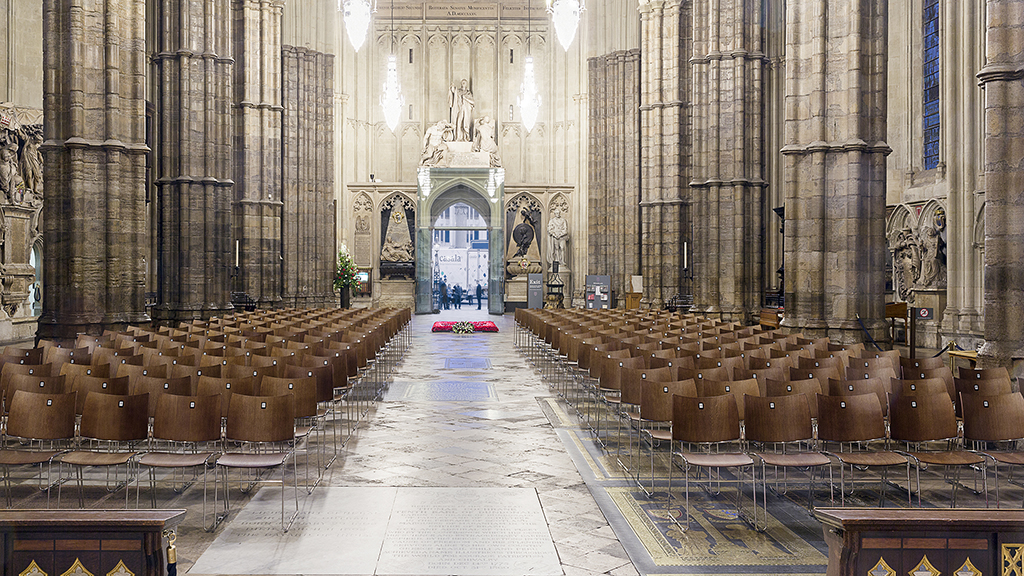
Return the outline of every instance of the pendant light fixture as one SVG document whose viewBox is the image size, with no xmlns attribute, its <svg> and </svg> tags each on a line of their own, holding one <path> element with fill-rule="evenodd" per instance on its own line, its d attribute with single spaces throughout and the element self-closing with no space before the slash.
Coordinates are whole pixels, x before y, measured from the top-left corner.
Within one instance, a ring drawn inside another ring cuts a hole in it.
<svg viewBox="0 0 1024 576">
<path fill-rule="evenodd" d="M 533 58 L 530 49 L 530 41 L 532 33 L 532 0 L 528 7 L 528 20 L 527 53 L 524 63 L 524 78 L 521 87 L 521 93 L 518 99 L 518 103 L 523 124 L 528 133 L 532 131 L 538 117 L 541 100 L 538 93 L 535 79 Z"/>
<path fill-rule="evenodd" d="M 547 0 L 547 10 L 551 14 L 557 37 L 564 50 L 567 50 L 572 43 L 576 33 L 581 13 L 585 9 L 584 0 Z"/>
<path fill-rule="evenodd" d="M 371 7 L 371 0 L 338 0 L 338 9 L 343 12 L 344 20 L 346 29 L 350 42 L 357 53 L 365 41 L 371 18 L 371 14 L 376 12 L 376 0 L 372 0 L 373 3 Z"/>
<path fill-rule="evenodd" d="M 391 1 L 391 51 L 389 56 L 386 77 L 382 93 L 380 97 L 380 103 L 386 123 L 392 132 L 396 130 L 405 103 L 398 80 L 397 59 L 394 50 L 394 0 Z"/>
</svg>

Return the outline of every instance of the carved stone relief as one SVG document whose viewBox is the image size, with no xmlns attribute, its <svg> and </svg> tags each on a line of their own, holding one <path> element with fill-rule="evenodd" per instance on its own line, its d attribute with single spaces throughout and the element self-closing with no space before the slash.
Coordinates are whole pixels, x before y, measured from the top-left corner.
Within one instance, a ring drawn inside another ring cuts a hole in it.
<svg viewBox="0 0 1024 576">
<path fill-rule="evenodd" d="M 370 198 L 364 193 L 360 193 L 356 198 L 353 207 L 353 214 L 355 230 L 354 239 L 354 251 L 353 255 L 356 265 L 360 267 L 372 267 L 372 235 L 371 226 L 373 210 L 373 204 Z"/>
<path fill-rule="evenodd" d="M 506 270 L 510 277 L 528 273 L 539 273 L 543 271 L 543 267 L 540 255 L 541 205 L 535 198 L 526 194 L 522 194 L 510 201 L 506 207 L 506 243 L 508 247 L 506 253 Z"/>
<path fill-rule="evenodd" d="M 39 148 L 43 140 L 43 128 L 41 124 L 22 124 L 16 111 L 0 107 L 0 288 L 0 305 L 3 311 L 0 317 L 32 317 L 31 294 L 38 294 L 34 267 L 29 263 L 33 245 L 40 241 L 40 217 L 43 199 L 42 158 Z"/>
<path fill-rule="evenodd" d="M 945 289 L 947 280 L 946 247 L 945 236 L 946 220 L 944 207 L 930 204 L 929 210 L 917 210 L 916 218 L 913 210 L 903 206 L 896 210 L 890 218 L 888 238 L 889 249 L 893 256 L 893 289 L 897 301 L 915 302 L 915 289 Z"/>
<path fill-rule="evenodd" d="M 401 194 L 394 194 L 381 204 L 381 235 L 380 270 L 382 277 L 412 277 L 414 273 L 415 245 L 413 241 L 415 217 L 415 205 L 413 201 Z"/>
</svg>

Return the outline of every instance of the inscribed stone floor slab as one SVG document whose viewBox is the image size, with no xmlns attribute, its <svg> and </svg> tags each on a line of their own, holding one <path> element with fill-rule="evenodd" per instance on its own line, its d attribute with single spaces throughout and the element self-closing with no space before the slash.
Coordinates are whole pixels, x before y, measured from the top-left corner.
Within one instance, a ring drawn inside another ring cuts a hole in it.
<svg viewBox="0 0 1024 576">
<path fill-rule="evenodd" d="M 189 570 L 189 574 L 300 574 L 477 575 L 482 576 L 512 574 L 561 575 L 562 569 L 535 489 L 523 488 L 332 487 L 319 490 L 304 500 L 303 508 L 290 533 L 279 531 L 280 505 L 276 489 L 262 489 Z"/>
</svg>

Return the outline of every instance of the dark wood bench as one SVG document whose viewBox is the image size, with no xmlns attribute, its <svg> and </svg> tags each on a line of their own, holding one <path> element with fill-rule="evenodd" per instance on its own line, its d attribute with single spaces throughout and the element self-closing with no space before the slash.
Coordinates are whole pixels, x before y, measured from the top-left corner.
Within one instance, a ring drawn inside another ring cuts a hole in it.
<svg viewBox="0 0 1024 576">
<path fill-rule="evenodd" d="M 14 576 L 33 571 L 29 569 L 33 562 L 39 570 L 49 575 L 59 575 L 69 571 L 79 562 L 83 570 L 98 576 L 110 574 L 121 565 L 136 576 L 163 576 L 166 572 L 164 531 L 174 529 L 185 516 L 185 510 L 157 510 L 0 510 L 0 576 Z"/>
<path fill-rule="evenodd" d="M 903 576 L 923 570 L 935 574 L 1021 574 L 1024 569 L 1024 510 L 963 509 L 817 508 L 814 515 L 822 522 L 825 540 L 829 547 L 827 576 L 875 575 L 880 576 Z"/>
</svg>

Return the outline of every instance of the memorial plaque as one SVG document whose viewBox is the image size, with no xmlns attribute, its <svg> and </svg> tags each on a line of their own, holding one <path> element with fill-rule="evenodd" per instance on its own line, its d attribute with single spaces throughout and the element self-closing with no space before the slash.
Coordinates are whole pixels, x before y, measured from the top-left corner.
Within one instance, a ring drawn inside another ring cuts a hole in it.
<svg viewBox="0 0 1024 576">
<path fill-rule="evenodd" d="M 397 495 L 377 568 L 377 573 L 396 575 L 500 575 L 513 574 L 562 575 L 562 570 L 535 490 L 514 488 L 421 488 L 402 488 Z"/>
<path fill-rule="evenodd" d="M 486 19 L 490 20 L 497 19 L 498 13 L 498 4 L 494 2 L 427 2 L 425 8 L 425 18 L 429 20 L 470 19 Z"/>
<path fill-rule="evenodd" d="M 433 401 L 456 402 L 473 402 L 494 401 L 498 399 L 493 385 L 481 382 L 453 381 L 439 381 L 435 382 L 416 382 L 394 383 L 390 386 L 386 396 L 386 401 Z"/>
<path fill-rule="evenodd" d="M 487 370 L 491 368 L 489 359 L 483 358 L 446 358 L 445 369 L 472 369 Z"/>
<path fill-rule="evenodd" d="M 378 552 L 387 527 L 388 515 L 398 488 L 380 487 L 322 488 L 300 498 L 300 514 L 290 531 L 286 533 L 281 530 L 280 487 L 264 487 L 230 522 L 224 531 L 188 571 L 197 574 L 374 574 Z M 289 486 L 286 496 L 286 513 L 292 504 Z M 232 495 L 237 501 L 238 495 L 236 490 Z"/>
<path fill-rule="evenodd" d="M 509 574 L 562 575 L 562 570 L 535 490 L 527 488 L 323 487 L 300 500 L 301 512 L 289 533 L 280 531 L 280 487 L 261 489 L 190 569 L 190 574 L 293 574 L 486 575 Z"/>
</svg>

